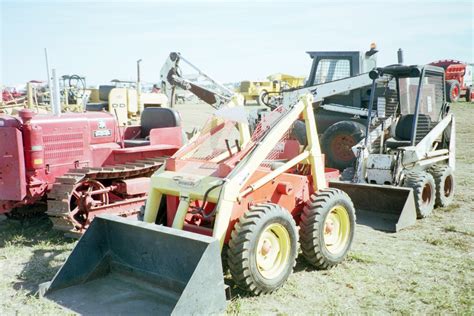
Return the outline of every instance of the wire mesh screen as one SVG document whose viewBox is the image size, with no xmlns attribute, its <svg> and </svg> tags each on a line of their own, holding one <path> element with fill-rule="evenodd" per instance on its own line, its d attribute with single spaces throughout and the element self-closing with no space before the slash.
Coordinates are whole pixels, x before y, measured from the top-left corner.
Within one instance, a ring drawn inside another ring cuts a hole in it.
<svg viewBox="0 0 474 316">
<path fill-rule="evenodd" d="M 266 134 L 271 128 L 273 128 L 278 121 L 285 116 L 289 109 L 290 108 L 281 106 L 270 112 L 262 117 L 255 130 L 252 136 L 252 142 L 256 143 L 260 141 Z M 280 160 L 281 156 L 285 149 L 285 145 L 286 141 L 290 138 L 292 128 L 289 128 L 280 139 L 276 146 L 273 149 L 267 156 L 263 162 L 262 161 L 261 167 L 266 167 L 270 168 L 273 163 Z"/>
<path fill-rule="evenodd" d="M 416 139 L 415 143 L 419 143 L 437 124 L 441 118 L 444 99 L 444 83 L 442 75 L 434 73 L 427 72 L 425 76 L 421 91 L 419 113 L 416 132 Z"/>
<path fill-rule="evenodd" d="M 219 163 L 224 161 L 230 166 L 238 164 L 242 157 L 247 153 L 255 146 L 259 144 L 272 128 L 278 123 L 280 119 L 286 115 L 290 108 L 281 106 L 272 111 L 265 113 L 260 119 L 248 143 L 243 149 L 239 147 L 240 133 L 238 129 L 237 123 L 229 120 L 219 119 L 215 117 L 211 118 L 202 130 L 200 136 L 190 144 L 194 148 L 184 150 L 176 154 L 175 157 L 182 160 L 187 160 L 188 164 L 183 167 L 183 171 L 194 168 L 196 174 L 211 174 L 218 169 Z M 291 138 L 291 132 L 292 128 L 289 128 L 280 139 L 277 144 L 271 151 L 261 165 L 263 167 L 271 167 L 272 163 L 276 161 L 281 161 L 282 154 L 285 150 L 286 141 Z M 187 165 L 192 166 L 192 168 L 187 168 Z"/>
<path fill-rule="evenodd" d="M 349 60 L 341 59 L 321 59 L 318 64 L 317 69 L 315 74 L 314 83 L 319 84 L 328 82 L 344 78 L 350 77 L 350 64 Z"/>
<path fill-rule="evenodd" d="M 196 160 L 209 161 L 229 152 L 229 148 L 235 147 L 240 138 L 240 134 L 236 123 L 231 121 L 220 119 L 213 117 L 207 123 L 195 143 L 199 144 L 193 152 L 181 158 Z"/>
</svg>

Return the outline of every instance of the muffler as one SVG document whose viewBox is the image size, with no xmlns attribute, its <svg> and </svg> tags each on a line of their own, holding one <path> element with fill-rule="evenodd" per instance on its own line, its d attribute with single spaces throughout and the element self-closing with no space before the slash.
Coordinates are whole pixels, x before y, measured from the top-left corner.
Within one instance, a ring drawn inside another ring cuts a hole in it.
<svg viewBox="0 0 474 316">
<path fill-rule="evenodd" d="M 413 192 L 411 188 L 400 187 L 387 185 L 352 183 L 335 181 L 328 183 L 330 187 L 341 189 L 349 195 L 353 202 L 356 210 L 357 222 L 359 224 L 368 226 L 378 230 L 393 232 L 397 232 L 402 229 L 416 224 L 416 210 Z"/>
<path fill-rule="evenodd" d="M 171 228 L 127 219 L 113 215 L 98 215 L 86 232 L 80 239 L 71 254 L 52 280 L 40 286 L 40 294 L 70 310 L 80 314 L 157 314 L 161 315 L 202 314 L 216 313 L 224 311 L 226 307 L 226 300 L 219 242 L 214 238 Z"/>
</svg>

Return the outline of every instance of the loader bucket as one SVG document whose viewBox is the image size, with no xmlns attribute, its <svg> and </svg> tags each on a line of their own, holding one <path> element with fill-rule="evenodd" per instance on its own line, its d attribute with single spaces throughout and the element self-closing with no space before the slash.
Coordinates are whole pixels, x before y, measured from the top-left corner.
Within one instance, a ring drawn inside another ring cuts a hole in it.
<svg viewBox="0 0 474 316">
<path fill-rule="evenodd" d="M 411 188 L 383 185 L 365 184 L 342 182 L 330 182 L 329 186 L 340 189 L 347 193 L 353 201 L 356 211 L 357 223 L 371 227 L 378 230 L 393 232 L 397 232 L 404 228 L 415 224 L 417 217 L 413 192 Z"/>
<path fill-rule="evenodd" d="M 131 315 L 140 314 L 205 314 L 221 312 L 226 308 L 226 300 L 219 242 L 215 238 L 142 222 L 129 220 L 113 215 L 98 215 L 78 242 L 71 254 L 52 280 L 40 286 L 40 294 L 79 314 L 127 314 Z"/>
</svg>

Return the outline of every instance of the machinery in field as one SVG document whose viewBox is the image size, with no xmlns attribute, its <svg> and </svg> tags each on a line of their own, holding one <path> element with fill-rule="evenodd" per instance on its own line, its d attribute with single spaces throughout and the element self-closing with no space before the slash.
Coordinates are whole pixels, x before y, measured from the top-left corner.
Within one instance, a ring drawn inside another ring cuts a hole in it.
<svg viewBox="0 0 474 316">
<path fill-rule="evenodd" d="M 453 201 L 455 185 L 454 177 L 455 159 L 455 124 L 454 117 L 449 111 L 449 105 L 445 100 L 444 72 L 442 68 L 429 65 L 423 66 L 400 66 L 396 65 L 377 69 L 370 73 L 373 83 L 365 129 L 364 137 L 353 149 L 357 158 L 352 168 L 345 170 L 345 177 L 348 182 L 333 182 L 330 186 L 342 189 L 349 194 L 354 202 L 360 220 L 365 214 L 369 225 L 383 230 L 396 231 L 413 224 L 417 219 L 429 216 L 435 206 L 445 207 Z M 373 106 L 376 81 L 384 84 L 394 97 L 389 106 L 382 106 L 379 102 L 376 110 Z"/>
<path fill-rule="evenodd" d="M 102 85 L 97 89 L 89 89 L 91 93 L 89 101 L 86 106 L 86 111 L 104 111 L 109 112 L 116 116 L 119 124 L 123 126 L 130 122 L 135 123 L 139 121 L 140 115 L 145 108 L 150 107 L 168 107 L 168 99 L 166 95 L 161 93 L 139 92 L 137 88 L 131 87 L 119 87 L 116 85 Z"/>
<path fill-rule="evenodd" d="M 271 100 L 275 95 L 279 95 L 281 91 L 289 89 L 303 86 L 305 77 L 297 77 L 286 74 L 275 74 L 267 77 L 268 81 L 242 81 L 237 91 L 239 93 L 244 96 L 244 104 L 248 101 L 256 101 L 258 105 L 267 105 L 272 102 Z"/>
<path fill-rule="evenodd" d="M 439 60 L 430 64 L 436 66 L 441 67 L 445 70 L 446 90 L 446 97 L 448 102 L 458 102 L 459 98 L 465 97 L 467 102 L 472 102 L 474 98 L 473 75 L 474 77 L 473 69 L 473 65 L 454 60 Z"/>
<path fill-rule="evenodd" d="M 160 73 L 161 89 L 163 91 L 170 101 L 170 106 L 173 107 L 176 100 L 177 89 L 188 91 L 193 94 L 206 103 L 217 109 L 229 102 L 234 94 L 232 91 L 212 78 L 177 52 L 171 52 L 161 69 Z M 183 74 L 182 67 L 183 63 L 193 71 L 197 72 L 191 76 L 196 79 L 203 78 L 205 85 L 201 83 L 201 84 L 186 78 Z"/>
<path fill-rule="evenodd" d="M 328 187 L 328 182 L 339 177 L 338 170 L 324 168 L 324 159 L 320 149 L 312 106 L 313 98 L 309 93 L 293 103 L 278 108 L 261 119 L 251 136 L 246 119 L 237 113 L 245 113 L 241 96 L 234 96 L 228 106 L 220 108 L 198 134 L 172 157 L 151 177 L 151 185 L 144 213 L 144 222 L 135 222 L 109 216 L 97 217 L 52 281 L 42 286 L 42 293 L 77 313 L 128 313 L 139 307 L 142 313 L 187 314 L 220 312 L 226 307 L 220 251 L 227 252 L 227 260 L 234 283 L 255 295 L 272 292 L 281 286 L 292 272 L 299 242 L 303 255 L 309 263 L 320 269 L 328 269 L 344 260 L 353 240 L 355 224 L 354 208 L 350 199 L 343 191 Z M 301 144 L 292 135 L 292 127 L 302 116 L 307 130 L 307 144 Z M 206 286 L 206 293 L 202 294 L 202 286 Z"/>
<path fill-rule="evenodd" d="M 371 80 L 367 74 L 377 66 L 377 51 L 374 43 L 367 52 L 352 51 L 312 51 L 308 52 L 313 61 L 311 69 L 305 86 L 295 89 L 283 90 L 279 96 L 274 96 L 269 105 L 272 109 L 284 101 L 293 100 L 299 96 L 317 89 L 329 82 L 336 81 L 353 82 L 353 87 L 337 95 L 331 95 L 313 106 L 318 127 L 318 132 L 321 136 L 321 142 L 322 150 L 326 157 L 326 165 L 342 170 L 349 166 L 355 161 L 355 157 L 350 148 L 363 139 L 364 125 L 366 119 L 371 87 Z M 389 100 L 393 97 L 385 93 L 385 89 L 380 86 L 376 86 L 376 100 L 385 99 Z M 300 134 L 304 134 L 304 128 L 300 127 Z M 403 58 L 400 50 L 399 59 Z"/>
<path fill-rule="evenodd" d="M 175 110 L 164 108 L 146 108 L 142 114 L 141 125 L 120 127 L 115 117 L 109 113 L 101 112 L 69 113 L 58 116 L 50 115 L 35 115 L 31 110 L 25 109 L 20 111 L 19 117 L 0 115 L 0 203 L 0 213 L 15 215 L 30 214 L 36 210 L 44 211 L 46 207 L 56 229 L 73 232 L 83 232 L 97 213 L 109 213 L 130 215 L 138 212 L 145 199 L 149 184 L 149 176 L 162 165 L 165 157 L 169 157 L 180 148 L 182 140 L 179 114 Z"/>
<path fill-rule="evenodd" d="M 0 104 L 0 111 L 4 113 L 16 115 L 21 109 L 26 108 L 31 109 L 38 113 L 47 113 L 52 110 L 51 97 L 51 91 L 46 82 L 36 80 L 32 80 L 26 83 L 24 91 L 21 93 L 16 92 L 12 93 L 7 90 L 9 89 L 4 89 L 3 94 L 3 100 Z M 83 112 L 90 95 L 90 90 L 86 88 L 86 84 L 85 77 L 73 74 L 74 75 L 64 75 L 58 78 L 59 103 L 63 112 Z"/>
</svg>

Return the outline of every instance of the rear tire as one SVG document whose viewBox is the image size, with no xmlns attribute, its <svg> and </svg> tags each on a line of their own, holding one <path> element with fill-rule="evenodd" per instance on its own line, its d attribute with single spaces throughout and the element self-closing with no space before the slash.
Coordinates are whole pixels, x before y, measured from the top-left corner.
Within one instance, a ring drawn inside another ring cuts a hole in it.
<svg viewBox="0 0 474 316">
<path fill-rule="evenodd" d="M 334 124 L 327 129 L 323 134 L 321 138 L 321 143 L 322 151 L 326 156 L 327 166 L 342 170 L 353 165 L 356 158 L 351 149 L 356 144 L 364 137 L 365 129 L 364 125 L 353 121 L 342 121 Z"/>
<path fill-rule="evenodd" d="M 435 182 L 436 190 L 435 207 L 445 207 L 451 204 L 454 198 L 455 186 L 455 181 L 454 176 L 452 170 L 449 166 L 445 165 L 434 165 L 429 171 L 433 177 Z"/>
<path fill-rule="evenodd" d="M 233 279 L 239 287 L 256 295 L 270 293 L 282 286 L 292 272 L 296 262 L 298 233 L 294 219 L 287 210 L 276 204 L 267 203 L 253 206 L 241 216 L 232 233 L 228 253 L 228 266 Z"/>
<path fill-rule="evenodd" d="M 447 81 L 446 82 L 446 97 L 448 102 L 452 102 L 454 103 L 459 101 L 460 93 L 460 85 L 458 81 L 456 80 L 449 80 Z"/>
<path fill-rule="evenodd" d="M 355 223 L 355 211 L 352 201 L 346 193 L 338 189 L 328 189 L 320 190 L 311 196 L 309 201 L 304 209 L 300 224 L 300 242 L 303 255 L 309 263 L 319 269 L 328 269 L 338 264 L 344 260 L 351 247 L 354 235 Z"/>
<path fill-rule="evenodd" d="M 467 87 L 466 92 L 466 97 L 465 95 L 466 101 L 467 102 L 472 102 L 472 96 L 471 96 L 473 88 L 471 87 Z"/>
<path fill-rule="evenodd" d="M 420 172 L 411 172 L 407 174 L 404 183 L 404 187 L 409 187 L 413 189 L 414 196 L 417 215 L 418 219 L 424 218 L 432 214 L 435 202 L 436 189 L 435 182 L 432 175 L 426 172 L 422 171 Z"/>
</svg>

